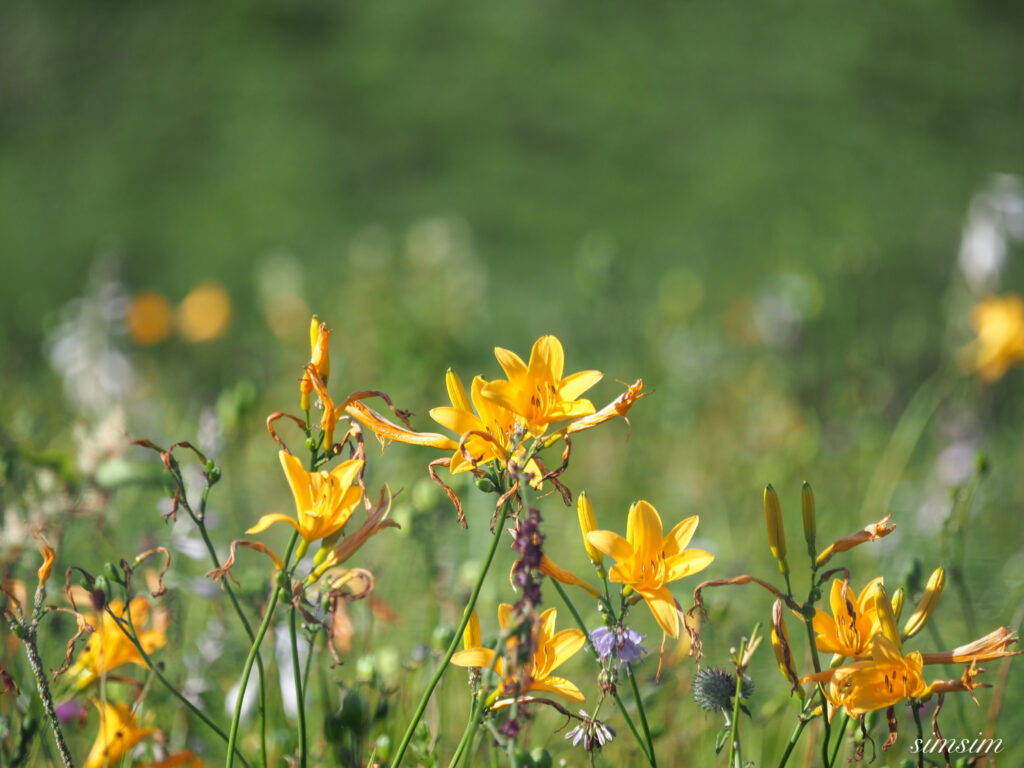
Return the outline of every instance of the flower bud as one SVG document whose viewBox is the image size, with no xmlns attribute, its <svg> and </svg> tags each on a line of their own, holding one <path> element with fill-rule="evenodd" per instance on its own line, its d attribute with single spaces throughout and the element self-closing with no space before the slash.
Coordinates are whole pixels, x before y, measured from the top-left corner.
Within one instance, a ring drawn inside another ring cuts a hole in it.
<svg viewBox="0 0 1024 768">
<path fill-rule="evenodd" d="M 463 645 L 464 649 L 469 649 L 480 648 L 482 645 L 482 639 L 479 618 L 477 613 L 474 609 L 471 613 L 470 619 L 465 628 L 463 634 Z"/>
<path fill-rule="evenodd" d="M 578 516 L 584 544 L 588 557 L 595 566 L 600 566 L 603 562 L 603 554 L 590 543 L 587 538 L 588 533 L 596 530 L 596 521 L 592 505 L 584 492 L 578 496 Z"/>
<path fill-rule="evenodd" d="M 945 574 L 944 569 L 940 567 L 931 574 L 920 601 L 914 612 L 908 620 L 903 629 L 903 638 L 911 638 L 920 631 L 935 610 L 945 585 Z"/>
<path fill-rule="evenodd" d="M 877 620 L 879 624 L 879 631 L 898 648 L 903 647 L 896 624 L 896 619 L 891 601 L 880 580 L 873 589 L 873 594 Z"/>
<path fill-rule="evenodd" d="M 780 502 L 777 493 L 769 483 L 764 489 L 764 503 L 769 544 L 772 554 L 779 564 L 780 572 L 784 575 L 788 575 L 789 569 L 786 559 L 786 551 L 785 536 Z"/>
<path fill-rule="evenodd" d="M 812 558 L 816 558 L 816 513 L 814 493 L 809 483 L 805 481 L 802 486 L 801 499 L 801 503 L 804 537 L 808 547 L 808 552 Z"/>
<path fill-rule="evenodd" d="M 891 602 L 894 615 L 897 622 L 900 620 L 905 602 L 905 591 L 901 586 L 892 594 Z"/>
</svg>

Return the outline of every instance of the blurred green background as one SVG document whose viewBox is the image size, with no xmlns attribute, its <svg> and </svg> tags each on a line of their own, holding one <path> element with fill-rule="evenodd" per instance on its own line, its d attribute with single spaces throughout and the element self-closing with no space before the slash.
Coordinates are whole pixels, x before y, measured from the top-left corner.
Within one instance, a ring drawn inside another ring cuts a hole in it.
<svg viewBox="0 0 1024 768">
<path fill-rule="evenodd" d="M 1024 8 L 1014 3 L 864 3 L 855 10 L 798 3 L 352 3 L 10 3 L 0 24 L 0 385 L 4 397 L 4 570 L 25 576 L 31 546 L 23 522 L 41 517 L 62 538 L 58 564 L 92 568 L 173 536 L 158 516 L 159 487 L 131 484 L 155 460 L 140 451 L 120 455 L 97 506 L 80 501 L 124 429 L 137 438 L 196 441 L 223 465 L 226 476 L 214 495 L 222 547 L 266 511 L 291 509 L 262 420 L 269 411 L 297 408 L 296 380 L 307 357 L 308 315 L 315 310 L 334 329 L 332 391 L 384 389 L 427 430 L 429 408 L 445 403 L 444 370 L 496 379 L 495 344 L 526 354 L 536 336 L 555 332 L 566 345 L 567 371 L 596 368 L 606 372 L 592 399 L 601 406 L 639 376 L 653 393 L 622 422 L 580 436 L 565 482 L 592 497 L 601 527 L 622 530 L 629 502 L 647 497 L 669 524 L 699 512 L 699 544 L 718 555 L 707 577 L 775 572 L 762 532 L 761 489 L 770 480 L 781 493 L 796 552 L 800 481 L 810 479 L 818 495 L 820 538 L 838 537 L 892 512 L 900 528 L 888 541 L 850 556 L 857 588 L 879 573 L 898 586 L 917 556 L 926 574 L 963 544 L 965 580 L 979 629 L 1020 621 L 1024 550 L 1013 526 L 1024 502 L 1021 371 L 984 386 L 961 370 L 971 305 L 980 295 L 1024 289 L 1024 140 Z M 410 660 L 439 624 L 452 624 L 487 537 L 488 503 L 460 484 L 471 510 L 468 534 L 423 479 L 427 453 L 397 444 L 371 468 L 371 484 L 405 489 L 395 506 L 404 531 L 387 533 L 361 553 L 396 623 L 381 630 L 361 603 L 352 608 L 360 633 L 352 657 L 371 652 L 413 664 L 391 719 L 374 727 L 396 738 L 433 662 Z M 123 321 L 135 295 L 156 291 L 173 307 L 208 280 L 224 286 L 232 311 L 224 336 L 199 344 L 176 332 L 152 346 L 136 343 Z M 716 722 L 685 701 L 694 665 L 686 660 L 671 665 L 654 704 L 665 754 L 712 766 Z M 794 713 L 767 650 L 761 650 L 749 758 L 773 766 Z M 712 596 L 706 660 L 716 665 L 771 605 L 759 595 Z M 543 512 L 549 539 L 569 568 L 587 568 L 572 512 L 550 497 Z M 432 717 L 446 760 L 461 731 L 466 689 L 455 670 Z M 979 450 L 992 465 L 957 534 L 941 535 L 954 491 L 970 482 Z M 60 515 L 38 504 L 40 463 L 61 466 L 71 487 Z M 982 692 L 944 727 L 947 736 L 968 736 L 987 725 L 992 692 Z M 950 589 L 938 618 L 948 647 L 971 640 L 960 599 Z M 164 658 L 192 649 L 213 609 L 182 602 L 181 638 Z M 503 552 L 481 608 L 486 631 L 497 601 L 514 599 L 503 579 L 513 556 Z M 1011 738 L 1024 724 L 1012 675 L 995 733 Z M 528 737 L 581 765 L 544 715 Z M 613 714 L 620 736 L 598 762 L 637 754 Z M 352 685 L 353 666 L 322 665 L 324 679 Z M 263 589 L 263 567 L 249 562 L 254 611 Z M 655 623 L 640 609 L 634 615 L 656 653 Z M 581 658 L 567 674 L 584 686 L 591 667 Z M 199 577 L 207 565 L 181 559 L 181 572 Z M 210 662 L 226 690 L 232 665 Z M 1010 762 L 1024 760 L 1024 743 L 1008 743 Z M 223 653 L 245 652 L 235 635 Z M 673 591 L 688 606 L 686 583 Z"/>
</svg>

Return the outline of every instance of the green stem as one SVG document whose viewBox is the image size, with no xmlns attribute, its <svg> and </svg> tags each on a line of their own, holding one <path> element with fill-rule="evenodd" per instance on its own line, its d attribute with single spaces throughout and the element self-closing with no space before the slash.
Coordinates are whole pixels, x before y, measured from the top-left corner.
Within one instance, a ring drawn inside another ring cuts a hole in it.
<svg viewBox="0 0 1024 768">
<path fill-rule="evenodd" d="M 74 763 L 69 749 L 59 724 L 43 663 L 37 647 L 37 624 L 26 621 L 20 625 L 25 635 L 23 641 L 32 670 L 35 677 L 39 694 L 42 701 L 44 714 L 53 734 L 55 742 L 63 764 L 67 768 L 74 768 Z M 45 596 L 44 588 L 40 586 L 37 591 L 37 603 L 41 603 L 40 592 Z"/>
<path fill-rule="evenodd" d="M 130 601 L 125 601 L 127 621 L 116 616 L 107 608 L 107 615 L 111 617 L 123 635 L 129 640 L 139 653 L 148 668 L 166 689 L 224 741 L 229 744 L 229 754 L 231 754 L 229 737 L 221 728 L 182 694 L 163 674 L 140 643 L 135 633 L 130 612 Z M 237 756 L 247 766 L 249 765 L 240 751 Z"/>
<path fill-rule="evenodd" d="M 278 602 L 284 589 L 275 585 L 272 596 L 245 663 L 239 685 L 235 708 L 228 737 L 228 752 L 226 760 L 226 768 L 232 768 L 244 696 L 255 659 L 268 629 Z M 298 531 L 292 534 L 285 556 L 284 561 L 286 569 L 278 573 L 288 573 L 287 567 L 298 538 Z"/>
<path fill-rule="evenodd" d="M 221 563 L 205 525 L 206 508 L 211 485 L 205 487 L 201 496 L 199 512 L 195 513 L 188 503 L 183 481 L 179 471 L 177 478 L 181 491 L 182 504 L 198 528 L 215 569 L 221 569 Z M 261 754 L 263 768 L 269 768 L 266 734 L 266 695 L 265 672 L 261 656 L 257 654 L 258 685 L 258 709 L 260 721 Z M 223 579 L 222 584 L 229 597 L 235 612 L 241 622 L 250 642 L 254 642 L 255 636 L 252 627 L 228 579 Z"/>
<path fill-rule="evenodd" d="M 741 768 L 742 764 L 741 748 L 739 740 L 739 729 L 738 727 L 743 674 L 737 669 L 733 709 L 730 727 L 730 747 L 729 764 L 735 768 Z"/>
<path fill-rule="evenodd" d="M 417 726 L 433 693 L 457 648 L 461 643 L 465 629 L 468 624 L 484 581 L 503 533 L 503 526 L 511 507 L 510 501 L 503 505 L 500 517 L 496 525 L 489 550 L 463 613 L 462 618 L 443 659 L 430 681 L 419 703 L 400 743 L 391 767 L 398 768 L 401 764 Z"/>
<path fill-rule="evenodd" d="M 616 689 L 613 696 L 635 740 L 648 763 L 654 765 L 651 755 L 643 739 L 631 718 L 625 705 Z M 573 616 L 577 624 L 587 638 L 589 638 L 588 630 L 584 621 L 562 585 L 553 579 L 548 582 L 553 584 Z M 600 661 L 600 657 L 593 644 L 588 642 L 587 647 L 596 660 Z"/>
<path fill-rule="evenodd" d="M 307 745 L 306 738 L 306 722 L 304 700 L 304 688 L 302 684 L 302 674 L 299 657 L 297 629 L 297 611 L 293 605 L 290 615 L 289 628 L 294 681 L 297 702 L 299 748 L 299 768 L 306 768 Z"/>
<path fill-rule="evenodd" d="M 917 700 L 912 700 L 910 704 L 913 714 L 915 720 L 918 739 L 918 743 L 923 745 L 924 741 L 923 728 L 920 716 L 920 702 Z M 922 748 L 918 753 L 917 763 L 919 768 L 924 768 L 924 751 Z"/>
<path fill-rule="evenodd" d="M 626 670 L 629 677 L 634 698 L 638 711 L 648 748 L 648 759 L 652 768 L 657 768 L 657 765 L 653 742 L 641 696 L 638 687 L 635 676 L 629 664 L 626 664 Z"/>
<path fill-rule="evenodd" d="M 812 654 L 812 662 L 816 673 L 821 673 L 821 668 L 820 661 L 816 645 L 814 631 L 811 622 L 805 619 L 804 622 Z M 828 749 L 830 738 L 830 724 L 827 717 L 823 716 L 823 726 L 822 759 L 824 765 L 828 765 Z M 819 687 L 818 692 L 822 702 L 823 713 L 827 712 L 828 703 Z"/>
<path fill-rule="evenodd" d="M 797 724 L 791 736 L 777 768 L 784 768 L 801 735 L 809 720 L 802 711 Z"/>
<path fill-rule="evenodd" d="M 845 715 L 843 721 L 837 734 L 830 761 L 827 768 L 831 768 L 835 763 L 842 744 L 844 735 L 849 723 L 850 719 L 849 715 Z"/>
</svg>

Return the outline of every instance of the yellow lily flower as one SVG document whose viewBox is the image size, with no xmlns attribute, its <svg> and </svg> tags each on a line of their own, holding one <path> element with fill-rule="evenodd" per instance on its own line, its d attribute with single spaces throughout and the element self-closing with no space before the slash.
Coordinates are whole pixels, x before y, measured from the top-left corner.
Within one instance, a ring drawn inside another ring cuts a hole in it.
<svg viewBox="0 0 1024 768">
<path fill-rule="evenodd" d="M 488 383 L 481 377 L 476 375 L 472 383 L 470 399 L 461 380 L 455 372 L 449 369 L 446 375 L 446 386 L 452 406 L 437 407 L 430 410 L 430 417 L 440 425 L 460 435 L 472 432 L 490 435 L 491 440 L 479 434 L 471 434 L 464 444 L 466 449 L 473 457 L 477 466 L 495 461 L 505 465 L 510 457 L 517 418 L 516 414 L 494 403 L 483 396 L 483 390 Z M 449 470 L 454 474 L 472 470 L 475 464 L 468 460 L 459 449 L 454 451 Z M 541 472 L 532 459 L 526 471 L 539 478 Z"/>
<path fill-rule="evenodd" d="M 577 629 L 566 629 L 555 632 L 557 610 L 551 607 L 541 614 L 534 645 L 536 650 L 523 669 L 523 684 L 519 691 L 520 695 L 530 691 L 544 691 L 558 694 L 575 703 L 585 702 L 585 697 L 576 685 L 564 678 L 552 675 L 553 671 L 581 649 L 585 643 L 584 633 Z M 495 672 L 503 677 L 503 659 L 495 659 L 495 651 L 480 646 L 456 652 L 450 663 L 464 667 L 489 669 L 493 661 Z M 513 607 L 504 603 L 498 607 L 498 618 L 502 632 L 508 627 Z M 504 678 L 504 692 L 514 691 L 517 684 L 516 677 Z M 466 633 L 465 640 L 479 643 L 479 631 Z M 511 652 L 516 652 L 517 642 L 512 638 L 507 644 Z"/>
<path fill-rule="evenodd" d="M 845 597 L 843 593 L 844 581 L 837 579 L 833 580 L 830 597 L 831 616 L 817 608 L 812 624 L 816 634 L 815 641 L 818 651 L 856 658 L 869 655 L 872 640 L 881 628 L 875 600 L 875 588 L 883 583 L 883 579 L 879 577 L 869 582 L 855 599 L 851 587 Z"/>
<path fill-rule="evenodd" d="M 630 586 L 643 597 L 663 630 L 673 638 L 677 638 L 679 630 L 676 603 L 666 584 L 701 571 L 713 561 L 714 555 L 701 550 L 686 548 L 698 526 L 699 516 L 692 516 L 680 522 L 664 538 L 662 521 L 656 509 L 646 501 L 642 500 L 631 506 L 627 522 L 627 535 L 625 539 L 611 531 L 592 531 L 586 534 L 586 540 L 598 550 L 614 558 L 618 562 L 609 569 L 609 581 Z"/>
<path fill-rule="evenodd" d="M 495 348 L 495 356 L 509 379 L 486 382 L 481 391 L 482 397 L 519 416 L 526 430 L 535 437 L 543 435 L 549 424 L 590 415 L 595 412 L 593 403 L 579 397 L 603 377 L 599 371 L 581 371 L 563 379 L 564 353 L 560 341 L 552 334 L 537 339 L 533 347 L 528 365 L 514 352 L 499 347 Z"/>
<path fill-rule="evenodd" d="M 328 381 L 330 373 L 329 338 L 331 331 L 326 327 L 326 323 L 320 322 L 318 317 L 314 315 L 311 322 L 310 333 L 311 358 L 310 363 L 325 386 Z M 308 371 L 304 371 L 300 384 L 300 403 L 302 411 L 308 411 L 310 407 L 310 395 L 314 389 L 313 381 Z"/>
<path fill-rule="evenodd" d="M 125 664 L 131 663 L 146 668 L 146 663 L 137 649 L 118 627 L 113 619 L 105 611 L 85 618 L 86 622 L 96 630 L 88 636 L 87 642 L 69 671 L 70 678 L 80 691 L 100 677 Z M 141 645 L 148 655 L 168 642 L 164 631 L 166 619 L 164 612 L 158 612 L 152 629 L 140 631 L 141 627 L 149 622 L 151 607 L 144 597 L 136 597 L 130 602 L 131 616 Z M 110 610 L 120 618 L 127 619 L 127 612 L 122 601 L 112 600 L 109 605 Z"/>
<path fill-rule="evenodd" d="M 971 358 L 970 367 L 983 381 L 992 382 L 1002 377 L 1010 365 L 1024 363 L 1024 298 L 1015 294 L 1008 294 L 1001 297 L 991 296 L 983 298 L 976 303 L 971 313 L 971 323 L 979 338 L 966 350 Z"/>
<path fill-rule="evenodd" d="M 844 707 L 849 715 L 854 716 L 889 707 L 904 699 L 926 695 L 928 688 L 922 676 L 923 662 L 922 655 L 915 651 L 904 657 L 898 647 L 884 635 L 878 634 L 871 647 L 871 659 L 857 662 L 816 673 L 801 679 L 801 683 L 812 681 L 822 683 L 825 696 L 834 708 Z"/>
<path fill-rule="evenodd" d="M 382 491 L 380 501 L 367 512 L 367 516 L 359 528 L 344 537 L 334 548 L 327 552 L 323 560 L 317 563 L 307 580 L 307 584 L 312 584 L 318 579 L 329 569 L 344 563 L 356 553 L 369 539 L 387 528 L 401 528 L 398 523 L 388 518 L 391 505 L 391 498 L 390 491 Z"/>
<path fill-rule="evenodd" d="M 250 534 L 262 532 L 274 523 L 283 522 L 295 527 L 306 544 L 322 539 L 336 538 L 347 523 L 356 505 L 362 497 L 362 488 L 353 484 L 363 465 L 362 460 L 349 460 L 341 463 L 331 471 L 307 472 L 297 458 L 281 450 L 279 457 L 296 504 L 297 520 L 282 513 L 273 513 L 262 516 L 258 522 L 245 532 Z"/>
<path fill-rule="evenodd" d="M 139 728 L 135 714 L 128 705 L 123 703 L 113 704 L 93 700 L 100 714 L 100 725 L 97 737 L 88 755 L 83 768 L 101 768 L 118 765 L 121 758 L 143 739 L 154 732 L 154 728 Z"/>
</svg>

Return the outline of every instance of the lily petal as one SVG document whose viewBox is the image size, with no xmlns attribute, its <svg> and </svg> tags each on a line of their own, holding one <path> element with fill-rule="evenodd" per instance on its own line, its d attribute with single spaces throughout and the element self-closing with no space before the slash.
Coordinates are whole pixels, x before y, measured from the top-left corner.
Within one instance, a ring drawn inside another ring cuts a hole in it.
<svg viewBox="0 0 1024 768">
<path fill-rule="evenodd" d="M 296 457 L 282 450 L 279 454 L 279 458 L 295 501 L 298 515 L 305 513 L 313 508 L 312 490 L 310 480 L 310 476 Z"/>
<path fill-rule="evenodd" d="M 296 520 L 282 513 L 271 513 L 261 517 L 256 524 L 246 531 L 247 534 L 253 534 L 262 532 L 275 523 L 282 522 L 289 524 L 301 533 L 300 527 Z"/>
<path fill-rule="evenodd" d="M 601 530 L 588 532 L 586 536 L 588 542 L 598 550 L 620 562 L 630 561 L 634 554 L 634 549 L 626 539 L 611 531 Z"/>
</svg>

